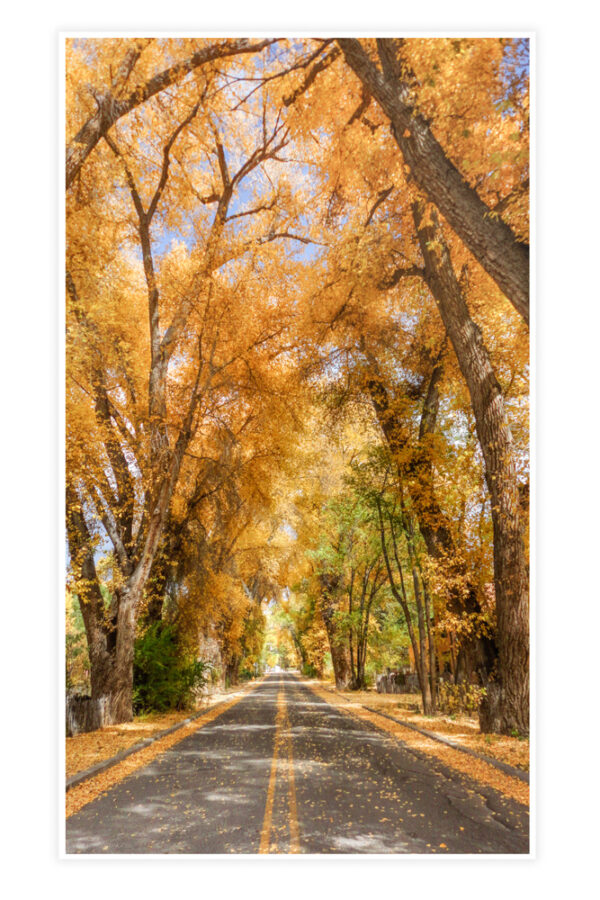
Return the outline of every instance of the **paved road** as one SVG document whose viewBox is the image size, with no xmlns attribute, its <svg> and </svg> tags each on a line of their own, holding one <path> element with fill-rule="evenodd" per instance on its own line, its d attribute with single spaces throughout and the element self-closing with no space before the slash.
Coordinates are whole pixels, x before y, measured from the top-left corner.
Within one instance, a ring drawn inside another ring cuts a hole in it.
<svg viewBox="0 0 600 900">
<path fill-rule="evenodd" d="M 67 820 L 67 853 L 176 854 L 281 853 L 528 853 L 528 815 L 524 807 L 409 749 L 395 739 L 342 712 L 316 696 L 293 675 L 270 675 L 232 708 L 130 776 Z"/>
</svg>

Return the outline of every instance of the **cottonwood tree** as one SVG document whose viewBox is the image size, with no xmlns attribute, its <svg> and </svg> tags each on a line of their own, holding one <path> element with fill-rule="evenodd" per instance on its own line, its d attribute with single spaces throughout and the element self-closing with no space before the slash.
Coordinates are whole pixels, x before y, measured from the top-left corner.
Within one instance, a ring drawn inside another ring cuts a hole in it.
<svg viewBox="0 0 600 900">
<path fill-rule="evenodd" d="M 268 160 L 276 159 L 286 143 L 286 130 L 277 116 L 271 121 L 263 107 L 261 129 L 235 130 L 233 148 L 222 134 L 223 110 L 207 107 L 204 94 L 193 101 L 194 85 L 167 114 L 146 107 L 146 119 L 155 126 L 151 138 L 144 118 L 136 131 L 104 138 L 110 156 L 103 155 L 101 179 L 114 182 L 111 216 L 103 217 L 98 196 L 70 209 L 67 286 L 72 346 L 79 345 L 72 358 L 80 377 L 73 376 L 74 399 L 93 413 L 97 457 L 90 459 L 85 439 L 74 434 L 67 498 L 69 545 L 90 646 L 93 697 L 107 697 L 114 722 L 130 719 L 133 648 L 137 615 L 168 518 L 170 505 L 190 443 L 204 422 L 219 419 L 224 408 L 236 403 L 240 370 L 253 371 L 253 361 L 263 353 L 276 357 L 275 345 L 285 330 L 280 310 L 275 310 L 268 294 L 259 300 L 263 280 L 235 270 L 235 262 L 247 254 L 252 266 L 262 245 L 269 246 L 277 239 L 278 197 L 274 172 L 267 183 L 268 197 L 259 195 L 263 184 L 255 183 L 247 204 L 231 209 L 245 180 Z M 145 294 L 147 342 L 129 344 L 125 333 L 105 334 L 101 320 L 111 300 L 139 314 Z M 115 249 L 114 221 L 121 219 L 118 238 L 141 255 L 143 283 L 137 270 L 132 299 L 126 284 L 120 297 L 108 297 L 107 287 L 116 268 L 125 269 L 122 253 Z M 118 572 L 110 610 L 104 611 L 94 559 L 98 538 L 111 541 Z M 157 258 L 156 234 L 178 233 L 186 213 L 189 248 L 184 244 Z M 212 185 L 207 203 L 198 202 L 193 177 Z M 89 236 L 100 233 L 113 250 L 98 249 Z M 249 223 L 242 237 L 232 223 L 241 216 Z M 99 275 L 104 252 L 114 271 Z M 135 357 L 132 366 L 118 355 Z M 270 217 L 258 221 L 266 209 Z"/>
<path fill-rule="evenodd" d="M 496 592 L 497 636 L 499 655 L 496 678 L 488 684 L 482 720 L 482 729 L 509 733 L 514 730 L 524 733 L 529 732 L 529 583 L 524 540 L 524 526 L 513 440 L 502 391 L 479 329 L 472 320 L 435 213 L 431 212 L 428 224 L 424 205 L 417 202 L 413 207 L 419 242 L 425 265 L 425 279 L 436 301 L 456 354 L 459 365 L 469 388 L 478 435 L 485 462 L 485 474 L 490 495 L 494 533 L 494 581 Z"/>
</svg>

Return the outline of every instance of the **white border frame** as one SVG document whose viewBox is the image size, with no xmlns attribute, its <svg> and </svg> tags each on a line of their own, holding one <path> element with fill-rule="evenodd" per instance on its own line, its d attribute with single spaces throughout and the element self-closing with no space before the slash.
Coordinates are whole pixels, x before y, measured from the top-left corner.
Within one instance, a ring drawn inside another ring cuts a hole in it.
<svg viewBox="0 0 600 900">
<path fill-rule="evenodd" d="M 64 155 L 65 96 L 64 91 L 65 65 L 65 40 L 69 38 L 123 38 L 140 36 L 159 37 L 255 38 L 268 37 L 303 38 L 314 37 L 383 37 L 397 34 L 412 38 L 484 38 L 504 37 L 527 38 L 530 42 L 531 126 L 531 211 L 536 212 L 536 32 L 528 30 L 462 30 L 366 29 L 354 30 L 319 28 L 307 29 L 250 30 L 212 29 L 206 31 L 149 29 L 123 30 L 68 30 L 59 32 L 60 124 L 58 136 L 58 191 L 57 198 L 60 214 L 58 283 L 59 309 L 59 376 L 60 396 L 59 423 L 59 512 L 64 523 L 64 454 L 65 346 L 63 328 L 65 309 L 65 290 L 62 276 L 65 250 Z M 537 626 L 535 591 L 536 587 L 536 520 L 536 469 L 535 465 L 536 383 L 535 332 L 536 324 L 536 250 L 534 213 L 531 223 L 532 252 L 530 269 L 532 302 L 530 350 L 531 356 L 531 428 L 530 435 L 531 469 L 531 679 L 531 810 L 530 853 L 525 855 L 509 854 L 455 854 L 440 856 L 417 854 L 303 854 L 298 857 L 268 857 L 271 866 L 292 860 L 319 860 L 327 865 L 344 860 L 400 862 L 408 859 L 440 865 L 440 860 L 478 860 L 480 865 L 483 860 L 517 861 L 517 865 L 536 858 L 537 742 L 535 649 Z M 74 855 L 65 853 L 65 820 L 61 794 L 59 798 L 59 858 L 70 863 L 79 860 L 164 860 L 172 857 L 180 862 L 186 860 L 213 860 L 222 862 L 229 858 L 253 864 L 266 857 L 240 854 L 223 855 L 217 854 L 88 854 Z M 63 790 L 65 785 L 64 744 L 64 594 L 65 584 L 63 535 L 59 529 L 59 605 L 60 659 L 58 705 L 61 715 L 61 732 L 59 736 L 59 784 Z"/>
</svg>

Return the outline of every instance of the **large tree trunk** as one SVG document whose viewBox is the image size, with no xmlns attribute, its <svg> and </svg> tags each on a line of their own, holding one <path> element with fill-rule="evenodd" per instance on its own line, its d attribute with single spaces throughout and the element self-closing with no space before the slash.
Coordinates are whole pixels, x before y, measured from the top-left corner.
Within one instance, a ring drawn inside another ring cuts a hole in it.
<svg viewBox="0 0 600 900">
<path fill-rule="evenodd" d="M 330 629 L 326 626 L 329 642 L 336 687 L 341 690 L 346 690 L 349 686 L 351 682 L 351 670 L 348 649 L 345 644 L 340 642 L 338 636 Z"/>
<path fill-rule="evenodd" d="M 411 73 L 397 61 L 393 40 L 378 39 L 378 46 L 383 72 L 378 69 L 357 39 L 339 39 L 339 43 L 348 64 L 360 79 L 365 88 L 378 102 L 391 121 L 393 135 L 416 183 L 441 212 L 452 228 L 525 320 L 529 323 L 529 246 L 518 241 L 511 228 L 498 216 L 493 216 L 474 188 L 470 187 L 434 136 L 428 123 L 418 111 L 413 94 Z"/>
<path fill-rule="evenodd" d="M 106 609 L 104 599 L 101 592 L 96 570 L 91 538 L 77 496 L 71 485 L 66 486 L 67 537 L 69 553 L 73 570 L 78 572 L 77 597 L 85 628 L 90 666 L 91 697 L 96 700 L 105 695 L 109 684 L 115 646 L 115 631 L 116 623 L 110 611 Z"/>
<path fill-rule="evenodd" d="M 347 689 L 351 681 L 351 668 L 348 644 L 338 632 L 335 622 L 334 615 L 336 608 L 333 593 L 337 585 L 336 576 L 320 575 L 321 589 L 320 610 L 327 634 L 335 677 L 336 687 L 341 690 Z"/>
<path fill-rule="evenodd" d="M 240 658 L 236 655 L 234 655 L 227 660 L 225 667 L 225 672 L 224 674 L 226 687 L 234 686 L 238 683 L 239 677 Z"/>
<path fill-rule="evenodd" d="M 523 524 L 512 437 L 506 414 L 502 392 L 497 380 L 480 330 L 471 318 L 452 265 L 449 252 L 435 212 L 431 211 L 431 222 L 426 224 L 424 203 L 415 203 L 413 212 L 422 254 L 425 262 L 425 277 L 436 302 L 470 393 L 477 431 L 484 458 L 486 479 L 491 498 L 494 541 L 494 575 L 499 656 L 497 678 L 494 686 L 488 686 L 488 703 L 483 705 L 481 725 L 506 734 L 514 730 L 524 734 L 529 733 L 529 624 L 528 575 L 523 536 Z"/>
<path fill-rule="evenodd" d="M 138 580 L 125 589 L 120 599 L 117 620 L 117 638 L 110 695 L 111 699 L 111 715 L 114 722 L 119 723 L 131 721 L 133 717 L 133 671 L 134 649 L 136 630 L 136 612 L 140 605 L 142 593 L 142 586 Z"/>
<path fill-rule="evenodd" d="M 183 428 L 171 457 L 169 469 L 159 486 L 139 560 L 122 589 L 116 593 L 110 610 L 105 609 L 93 556 L 93 541 L 86 523 L 78 496 L 71 486 L 67 486 L 67 520 L 69 549 L 73 564 L 79 568 L 81 585 L 79 596 L 89 650 L 93 699 L 106 698 L 106 710 L 105 723 L 115 724 L 131 721 L 133 696 L 133 662 L 137 615 L 163 532 L 173 491 L 178 477 L 185 448 L 189 440 L 189 428 Z M 132 561 L 127 560 L 129 569 Z"/>
</svg>

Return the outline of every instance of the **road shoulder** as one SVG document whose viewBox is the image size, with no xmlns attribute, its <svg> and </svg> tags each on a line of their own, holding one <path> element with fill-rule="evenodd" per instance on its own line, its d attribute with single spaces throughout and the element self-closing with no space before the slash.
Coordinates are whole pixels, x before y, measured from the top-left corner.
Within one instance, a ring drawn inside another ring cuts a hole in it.
<svg viewBox="0 0 600 900">
<path fill-rule="evenodd" d="M 81 773 L 76 784 L 66 785 L 67 789 L 65 805 L 67 819 L 103 793 L 135 771 L 149 764 L 159 755 L 214 720 L 240 701 L 261 683 L 263 679 L 258 679 L 234 691 L 224 699 L 212 704 L 208 709 L 203 710 L 144 742 L 135 745 Z"/>
<path fill-rule="evenodd" d="M 353 716 L 398 739 L 402 744 L 410 749 L 438 760 L 449 768 L 467 776 L 473 780 L 494 790 L 526 807 L 529 807 L 529 784 L 519 777 L 500 770 L 497 766 L 475 754 L 466 754 L 462 749 L 457 749 L 433 737 L 402 724 L 398 720 L 367 708 L 358 702 L 350 700 L 340 693 L 326 688 L 320 683 L 305 680 L 304 684 L 323 700 L 349 715 Z"/>
</svg>

